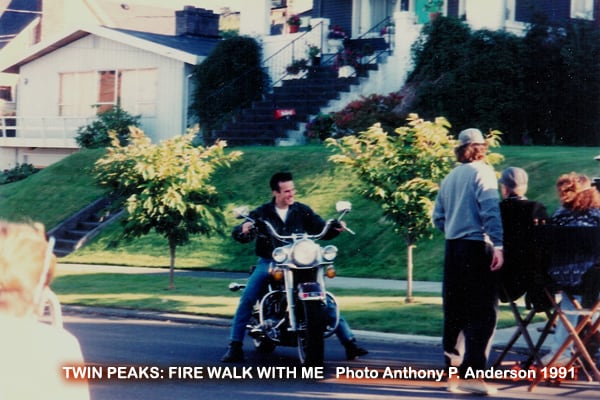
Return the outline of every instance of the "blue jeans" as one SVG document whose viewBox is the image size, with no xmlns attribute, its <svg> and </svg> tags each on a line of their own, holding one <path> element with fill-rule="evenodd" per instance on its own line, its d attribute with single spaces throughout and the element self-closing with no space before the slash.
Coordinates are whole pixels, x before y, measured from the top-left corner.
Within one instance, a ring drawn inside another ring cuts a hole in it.
<svg viewBox="0 0 600 400">
<path fill-rule="evenodd" d="M 552 354 L 556 353 L 569 336 L 566 326 L 563 324 L 562 320 L 558 319 L 556 326 L 555 332 L 550 348 Z M 562 310 L 567 312 L 571 311 L 575 311 L 576 309 L 572 302 L 564 295 L 560 303 L 560 306 Z M 574 328 L 577 324 L 578 316 L 574 314 L 567 314 L 566 316 L 569 321 Z M 572 341 L 563 354 L 569 355 L 569 351 L 573 350 L 573 343 Z M 577 301 L 581 302 L 581 296 L 574 296 Z"/>
<path fill-rule="evenodd" d="M 256 302 L 265 291 L 267 287 L 269 278 L 269 266 L 272 260 L 259 258 L 255 269 L 250 276 L 246 286 L 243 291 L 239 304 L 233 319 L 230 336 L 230 341 L 243 342 L 246 327 L 252 315 L 253 307 Z"/>
<path fill-rule="evenodd" d="M 233 319 L 230 335 L 230 341 L 243 342 L 247 325 L 252 315 L 253 307 L 256 302 L 264 293 L 267 287 L 269 278 L 269 265 L 273 261 L 269 259 L 259 258 L 255 269 L 250 276 L 246 286 L 242 293 L 239 304 Z M 335 333 L 342 344 L 348 343 L 353 339 L 353 335 L 347 322 L 340 316 L 339 324 L 335 331 Z M 335 309 L 330 308 L 334 305 L 327 303 L 331 313 L 335 313 Z"/>
</svg>

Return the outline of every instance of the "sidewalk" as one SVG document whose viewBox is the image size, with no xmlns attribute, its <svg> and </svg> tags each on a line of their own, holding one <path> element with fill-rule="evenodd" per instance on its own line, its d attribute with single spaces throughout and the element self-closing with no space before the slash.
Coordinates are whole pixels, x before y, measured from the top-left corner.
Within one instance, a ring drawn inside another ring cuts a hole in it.
<svg viewBox="0 0 600 400">
<path fill-rule="evenodd" d="M 332 289 L 336 288 L 402 290 L 406 289 L 407 281 L 402 280 L 338 277 L 328 281 L 328 287 Z M 169 268 L 156 268 L 130 267 L 106 265 L 70 264 L 58 263 L 58 271 L 71 272 L 83 272 L 138 274 L 169 274 Z M 432 336 L 401 334 L 354 330 L 355 335 L 359 338 L 375 338 L 380 341 L 395 343 L 405 342 L 433 345 L 441 345 L 441 337 Z M 210 323 L 219 325 L 224 324 L 228 325 L 231 321 L 215 318 L 187 315 L 179 315 L 171 313 L 136 311 L 136 317 Z M 242 280 L 248 277 L 247 273 L 208 271 L 176 270 L 177 276 L 186 275 L 222 278 L 229 278 L 233 280 Z M 441 293 L 441 282 L 413 281 L 413 293 Z M 516 327 L 498 329 L 494 335 L 493 347 L 504 347 L 514 334 Z M 126 317 L 131 317 L 133 312 L 129 310 L 122 310 L 93 308 L 94 312 L 111 313 Z M 538 327 L 543 326 L 543 322 L 530 325 L 530 333 L 534 342 L 539 336 Z M 71 306 L 65 308 L 81 312 L 85 312 L 86 307 L 75 307 Z M 525 343 L 521 338 L 516 342 L 516 347 L 526 347 Z"/>
</svg>

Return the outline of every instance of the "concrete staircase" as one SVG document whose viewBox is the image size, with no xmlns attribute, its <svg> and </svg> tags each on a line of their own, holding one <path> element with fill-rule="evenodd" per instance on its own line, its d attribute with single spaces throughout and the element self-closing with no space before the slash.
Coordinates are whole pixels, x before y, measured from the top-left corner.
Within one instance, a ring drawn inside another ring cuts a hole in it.
<svg viewBox="0 0 600 400">
<path fill-rule="evenodd" d="M 262 100 L 254 102 L 251 107 L 243 110 L 230 122 L 224 125 L 222 129 L 212 132 L 212 140 L 221 139 L 226 140 L 229 146 L 244 145 L 281 145 L 302 143 L 304 139 L 303 129 L 305 124 L 315 115 L 328 106 L 331 101 L 339 100 L 343 93 L 349 93 L 353 87 L 359 86 L 363 80 L 367 79 L 372 71 L 377 71 L 381 62 L 385 62 L 387 56 L 388 48 L 383 39 L 377 42 L 365 40 L 354 40 L 352 45 L 357 47 L 367 43 L 378 52 L 369 60 L 359 65 L 353 75 L 340 78 L 338 69 L 334 67 L 335 55 L 325 58 L 322 65 L 309 66 L 307 70 L 296 76 L 287 76 L 277 85 L 272 88 L 272 92 L 265 96 Z"/>
<path fill-rule="evenodd" d="M 306 122 L 310 115 L 314 115 L 331 100 L 338 98 L 340 92 L 349 91 L 351 85 L 358 83 L 358 78 L 337 78 L 337 71 L 330 66 L 312 66 L 300 76 L 283 80 L 281 86 L 273 87 L 273 92 L 265 96 L 262 100 L 254 102 L 250 108 L 242 110 L 236 118 L 217 131 L 213 132 L 214 139 L 225 139 L 229 146 L 254 144 L 265 145 L 273 145 L 288 138 L 287 131 L 297 130 L 300 122 Z"/>
<path fill-rule="evenodd" d="M 48 236 L 54 236 L 56 241 L 54 250 L 54 254 L 58 257 L 63 257 L 78 249 L 98 233 L 100 229 L 120 215 L 120 212 L 110 212 L 109 207 L 111 203 L 110 199 L 104 197 L 97 200 L 64 221 L 59 225 L 48 232 Z"/>
</svg>

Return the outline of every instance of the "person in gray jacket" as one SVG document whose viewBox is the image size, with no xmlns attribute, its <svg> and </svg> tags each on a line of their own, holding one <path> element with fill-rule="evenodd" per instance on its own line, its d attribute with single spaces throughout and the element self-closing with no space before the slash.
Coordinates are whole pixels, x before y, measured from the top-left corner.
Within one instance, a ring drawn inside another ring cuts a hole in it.
<svg viewBox="0 0 600 400">
<path fill-rule="evenodd" d="M 446 239 L 443 286 L 443 310 L 444 314 L 443 343 L 447 368 L 452 366 L 452 356 L 461 356 L 462 361 L 458 367 L 459 381 L 450 380 L 449 389 L 482 394 L 492 394 L 497 391 L 480 379 L 470 379 L 472 373 L 486 368 L 488 349 L 496 326 L 498 299 L 494 273 L 503 266 L 503 231 L 499 206 L 498 182 L 493 168 L 483 160 L 489 148 L 479 129 L 470 128 L 460 132 L 455 154 L 459 163 L 442 182 L 434 205 L 433 220 L 435 227 L 442 231 Z M 464 355 L 457 347 L 457 339 L 464 334 Z"/>
</svg>

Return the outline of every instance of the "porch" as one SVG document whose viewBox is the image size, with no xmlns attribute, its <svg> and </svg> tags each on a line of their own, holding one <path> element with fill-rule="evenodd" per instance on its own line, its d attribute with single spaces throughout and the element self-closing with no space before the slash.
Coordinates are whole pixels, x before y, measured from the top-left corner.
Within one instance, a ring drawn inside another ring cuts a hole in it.
<svg viewBox="0 0 600 400">
<path fill-rule="evenodd" d="M 0 147 L 28 147 L 32 148 L 43 147 L 55 148 L 78 149 L 79 147 L 76 142 L 77 129 L 92 122 L 96 117 L 34 117 L 0 116 Z"/>
</svg>

